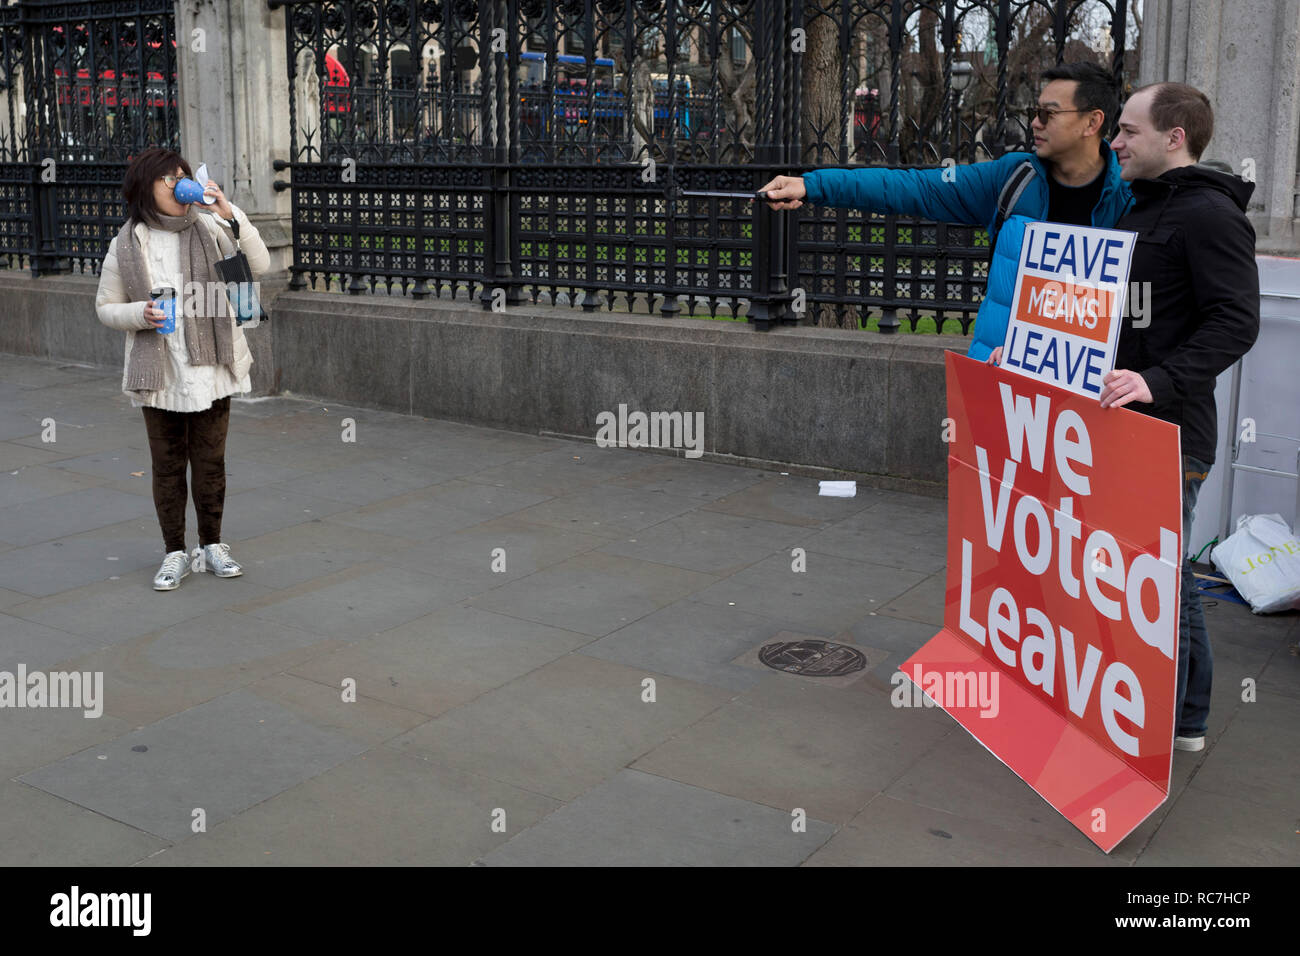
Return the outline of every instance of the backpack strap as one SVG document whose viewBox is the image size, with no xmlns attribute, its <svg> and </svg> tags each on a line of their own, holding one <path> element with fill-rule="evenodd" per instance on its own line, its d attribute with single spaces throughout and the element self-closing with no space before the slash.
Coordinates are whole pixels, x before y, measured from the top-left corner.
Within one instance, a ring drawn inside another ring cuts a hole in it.
<svg viewBox="0 0 1300 956">
<path fill-rule="evenodd" d="M 1033 164 L 1027 160 L 1018 165 L 1005 183 L 999 195 L 996 215 L 993 230 L 990 236 L 990 256 L 997 235 L 1029 183 L 1036 174 Z"/>
</svg>

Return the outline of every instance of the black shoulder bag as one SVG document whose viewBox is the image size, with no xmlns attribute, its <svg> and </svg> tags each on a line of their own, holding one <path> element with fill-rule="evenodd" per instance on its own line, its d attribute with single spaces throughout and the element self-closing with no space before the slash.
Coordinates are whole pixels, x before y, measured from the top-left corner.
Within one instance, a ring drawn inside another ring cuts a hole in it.
<svg viewBox="0 0 1300 956">
<path fill-rule="evenodd" d="M 233 254 L 215 263 L 216 272 L 225 284 L 228 297 L 235 310 L 236 323 L 242 326 L 255 327 L 263 321 L 269 321 L 270 317 L 262 308 L 257 285 L 253 278 L 248 261 L 239 246 L 239 224 L 237 219 L 229 220 L 235 241 L 235 250 Z"/>
</svg>

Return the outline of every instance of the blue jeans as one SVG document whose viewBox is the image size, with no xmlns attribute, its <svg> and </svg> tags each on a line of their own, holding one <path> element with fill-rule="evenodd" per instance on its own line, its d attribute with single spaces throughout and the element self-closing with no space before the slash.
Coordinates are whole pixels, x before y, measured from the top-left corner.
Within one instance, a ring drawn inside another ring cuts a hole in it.
<svg viewBox="0 0 1300 956">
<path fill-rule="evenodd" d="M 1200 597 L 1190 562 L 1185 556 L 1182 566 L 1175 710 L 1177 736 L 1198 737 L 1206 734 L 1212 681 L 1213 660 Z M 1184 455 L 1183 544 L 1186 553 L 1196 502 L 1200 488 L 1212 467 L 1202 461 Z"/>
</svg>

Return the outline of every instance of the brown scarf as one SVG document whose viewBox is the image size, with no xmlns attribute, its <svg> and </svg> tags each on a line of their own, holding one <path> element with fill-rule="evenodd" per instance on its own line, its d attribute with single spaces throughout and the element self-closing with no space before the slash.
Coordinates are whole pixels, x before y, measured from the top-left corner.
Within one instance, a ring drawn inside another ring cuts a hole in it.
<svg viewBox="0 0 1300 956">
<path fill-rule="evenodd" d="M 227 365 L 233 371 L 234 357 L 232 323 L 226 310 L 224 291 L 214 299 L 219 315 L 209 315 L 207 309 L 209 284 L 218 280 L 214 265 L 222 256 L 207 227 L 197 221 L 201 214 L 191 205 L 184 216 L 159 215 L 154 228 L 179 233 L 182 288 L 177 289 L 177 318 L 184 321 L 184 336 L 191 365 Z M 125 389 L 144 399 L 144 393 L 160 390 L 165 386 L 166 343 L 164 335 L 154 334 L 136 334 L 128 362 Z M 142 248 L 135 234 L 133 220 L 128 219 L 118 233 L 117 264 L 130 303 L 150 299 L 149 272 Z M 185 294 L 190 283 L 200 283 L 204 294 L 189 296 Z"/>
</svg>

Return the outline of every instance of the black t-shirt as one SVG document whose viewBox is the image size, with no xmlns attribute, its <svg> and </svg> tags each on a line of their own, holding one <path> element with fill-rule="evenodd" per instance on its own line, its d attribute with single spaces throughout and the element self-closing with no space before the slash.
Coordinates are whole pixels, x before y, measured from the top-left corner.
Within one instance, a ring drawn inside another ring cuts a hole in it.
<svg viewBox="0 0 1300 956">
<path fill-rule="evenodd" d="M 1092 226 L 1092 213 L 1100 197 L 1105 178 L 1104 169 L 1089 183 L 1082 186 L 1072 187 L 1061 184 L 1049 173 L 1048 177 L 1049 189 L 1049 210 L 1047 218 L 1050 222 L 1086 226 Z"/>
</svg>

